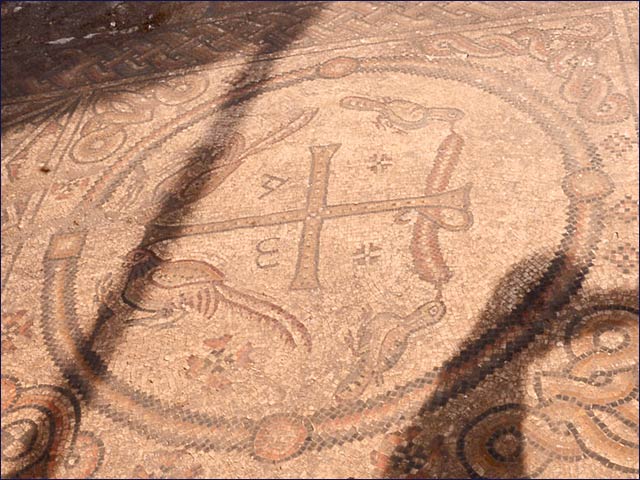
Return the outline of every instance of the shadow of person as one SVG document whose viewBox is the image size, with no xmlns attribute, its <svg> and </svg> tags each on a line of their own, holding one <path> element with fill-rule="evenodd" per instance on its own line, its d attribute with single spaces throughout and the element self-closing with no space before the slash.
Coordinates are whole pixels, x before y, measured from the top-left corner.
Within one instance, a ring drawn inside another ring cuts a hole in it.
<svg viewBox="0 0 640 480">
<path fill-rule="evenodd" d="M 228 82 L 231 87 L 222 94 L 207 136 L 191 153 L 184 166 L 162 183 L 164 194 L 154 201 L 150 201 L 141 218 L 145 231 L 136 248 L 143 249 L 157 241 L 158 233 L 164 229 L 162 220 L 171 217 L 172 230 L 177 237 L 182 230 L 183 217 L 187 215 L 190 207 L 223 183 L 224 179 L 238 167 L 239 162 L 232 162 L 231 169 L 227 163 L 237 145 L 238 133 L 242 127 L 245 114 L 250 110 L 253 100 L 269 89 L 277 55 L 286 52 L 293 42 L 299 39 L 318 13 L 323 1 L 313 8 L 303 9 L 292 1 L 292 5 L 283 5 L 269 26 L 260 32 L 260 37 L 253 40 L 260 46 Z M 111 306 L 122 298 L 133 271 L 133 265 L 127 264 L 119 273 L 111 278 L 97 300 L 98 314 L 93 328 L 89 335 L 78 341 L 78 349 L 89 362 L 97 375 L 102 375 L 108 367 L 109 360 L 122 336 L 128 321 L 137 308 L 125 302 L 116 315 Z M 75 364 L 63 369 L 65 375 L 76 388 L 87 398 L 91 396 L 92 387 L 77 374 Z M 149 295 L 148 289 L 153 289 L 151 281 L 141 286 L 138 296 L 142 299 Z M 81 204 L 75 210 L 81 215 L 86 206 Z M 109 194 L 105 194 L 97 203 L 104 204 Z M 135 177 L 134 168 L 129 172 Z M 136 178 L 142 182 L 145 178 Z"/>
<path fill-rule="evenodd" d="M 310 9 L 293 3 L 282 7 L 267 26 L 254 37 L 257 47 L 250 57 L 231 80 L 229 90 L 220 93 L 220 101 L 209 127 L 210 137 L 215 139 L 215 152 L 211 154 L 209 146 L 203 144 L 187 162 L 187 167 L 174 176 L 168 190 L 181 193 L 189 185 L 190 200 L 193 204 L 210 190 L 208 182 L 193 182 L 193 169 L 200 169 L 199 173 L 216 170 L 233 147 L 233 138 L 242 125 L 242 121 L 254 98 L 268 89 L 277 55 L 286 52 L 292 43 L 302 35 L 314 17 L 321 9 L 319 4 Z M 97 313 L 93 326 L 84 333 L 74 329 L 70 341 L 77 354 L 53 356 L 66 381 L 81 398 L 85 404 L 98 409 L 108 417 L 133 429 L 137 419 L 126 418 L 116 411 L 109 402 L 100 396 L 98 387 L 109 373 L 109 366 L 120 342 L 128 320 L 136 309 L 127 304 L 116 314 L 106 300 L 121 297 L 132 274 L 132 266 L 128 265 L 115 275 L 104 289 L 103 298 L 98 299 Z M 34 463 L 21 462 L 18 457 L 3 472 L 3 477 L 47 477 L 65 475 L 65 459 L 73 452 L 75 437 L 67 438 L 60 432 L 54 432 L 57 436 Z M 139 248 L 146 246 L 156 233 L 158 220 L 171 213 L 177 229 L 181 228 L 185 211 L 176 208 L 174 195 L 167 195 L 153 205 L 153 210 L 146 220 L 144 232 L 138 243 Z M 108 193 L 91 191 L 64 221 L 71 231 L 76 231 L 89 210 L 98 208 L 108 200 Z M 45 343 L 52 345 L 52 318 L 45 312 L 42 319 Z M 56 454 L 53 449 L 53 445 L 69 445 L 65 454 Z M 145 284 L 139 291 L 140 299 L 149 294 Z M 33 423 L 32 431 L 37 431 L 47 427 Z M 38 445 L 32 441 L 26 450 L 31 451 Z M 147 428 L 143 426 L 137 429 L 145 434 Z M 78 424 L 81 415 L 78 410 Z"/>
<path fill-rule="evenodd" d="M 637 474 L 638 390 L 638 292 L 613 291 L 586 295 L 582 290 L 582 275 L 562 256 L 536 254 L 515 265 L 499 282 L 473 330 L 455 356 L 438 368 L 433 391 L 409 426 L 401 432 L 389 435 L 386 443 L 389 449 L 382 476 L 393 478 L 525 478 L 551 475 L 555 464 L 591 459 L 599 463 L 604 476 L 617 472 Z M 573 279 L 570 285 L 550 291 L 554 272 L 573 272 L 563 277 Z M 593 469 L 584 473 L 593 476 Z"/>
</svg>

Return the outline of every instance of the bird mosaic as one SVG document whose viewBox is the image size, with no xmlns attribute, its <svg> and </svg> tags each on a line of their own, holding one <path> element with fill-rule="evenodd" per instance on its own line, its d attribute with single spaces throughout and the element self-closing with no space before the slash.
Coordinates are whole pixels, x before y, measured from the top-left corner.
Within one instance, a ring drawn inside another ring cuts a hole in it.
<svg viewBox="0 0 640 480">
<path fill-rule="evenodd" d="M 191 312 L 195 312 L 210 320 L 217 311 L 221 302 L 249 313 L 281 336 L 287 345 L 294 347 L 298 346 L 293 331 L 301 337 L 306 348 L 310 350 L 311 344 L 310 334 L 304 324 L 294 315 L 272 302 L 229 285 L 225 280 L 225 275 L 219 269 L 204 261 L 196 260 L 167 260 L 160 257 L 150 249 L 138 248 L 130 252 L 125 258 L 129 271 L 128 277 L 119 299 L 114 295 L 110 277 L 105 279 L 98 285 L 96 299 L 113 312 L 121 314 L 131 308 L 137 315 L 131 316 L 124 322 L 130 326 L 144 326 L 158 328 L 170 328 Z"/>
<path fill-rule="evenodd" d="M 420 306 L 407 316 L 402 317 L 390 312 L 382 312 L 374 315 L 371 309 L 367 308 L 363 314 L 357 336 L 357 345 L 351 337 L 349 342 L 353 353 L 357 358 L 355 363 L 350 372 L 338 386 L 334 396 L 339 401 L 345 401 L 357 399 L 368 387 L 373 379 L 378 385 L 383 383 L 383 374 L 395 367 L 407 349 L 409 337 L 418 331 L 439 322 L 446 312 L 444 303 L 440 301 L 431 301 Z"/>
<path fill-rule="evenodd" d="M 426 127 L 430 121 L 436 120 L 450 122 L 455 122 L 464 116 L 463 112 L 455 108 L 429 108 L 413 102 L 401 99 L 385 98 L 378 100 L 360 96 L 349 96 L 341 99 L 340 104 L 345 109 L 361 111 L 372 111 L 378 113 L 375 123 L 376 127 L 383 129 L 389 129 L 397 133 L 407 134 L 409 130 L 416 130 Z"/>
</svg>

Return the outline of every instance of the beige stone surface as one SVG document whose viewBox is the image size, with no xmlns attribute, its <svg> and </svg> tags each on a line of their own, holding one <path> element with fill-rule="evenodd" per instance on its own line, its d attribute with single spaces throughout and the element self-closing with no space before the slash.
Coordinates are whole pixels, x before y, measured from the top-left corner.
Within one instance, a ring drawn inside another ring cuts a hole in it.
<svg viewBox="0 0 640 480">
<path fill-rule="evenodd" d="M 131 19 L 112 30 L 81 23 L 52 30 L 26 41 L 18 33 L 2 42 L 2 476 L 7 477 L 303 477 L 448 477 L 633 478 L 638 476 L 638 8 L 635 2 L 252 2 L 241 5 L 188 2 L 171 15 L 150 2 L 110 18 Z M 3 27 L 21 11 L 3 5 Z M 134 22 L 145 8 L 152 12 L 147 23 Z"/>
</svg>

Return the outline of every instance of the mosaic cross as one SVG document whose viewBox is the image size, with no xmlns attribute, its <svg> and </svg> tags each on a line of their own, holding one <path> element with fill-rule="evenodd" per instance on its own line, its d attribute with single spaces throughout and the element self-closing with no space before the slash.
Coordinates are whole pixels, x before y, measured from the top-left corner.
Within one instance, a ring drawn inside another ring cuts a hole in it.
<svg viewBox="0 0 640 480">
<path fill-rule="evenodd" d="M 327 205 L 326 201 L 331 160 L 340 147 L 340 144 L 310 146 L 312 162 L 305 208 L 274 213 L 192 225 L 179 225 L 173 226 L 157 225 L 151 238 L 146 246 L 169 239 L 249 228 L 287 224 L 295 222 L 303 222 L 303 230 L 300 238 L 295 272 L 290 286 L 290 290 L 307 290 L 321 287 L 318 276 L 320 238 L 324 222 L 331 219 L 387 212 L 396 212 L 412 210 L 425 211 L 435 211 L 452 210 L 466 214 L 468 205 L 465 199 L 468 192 L 468 186 L 441 193 L 396 199 L 332 205 Z"/>
</svg>

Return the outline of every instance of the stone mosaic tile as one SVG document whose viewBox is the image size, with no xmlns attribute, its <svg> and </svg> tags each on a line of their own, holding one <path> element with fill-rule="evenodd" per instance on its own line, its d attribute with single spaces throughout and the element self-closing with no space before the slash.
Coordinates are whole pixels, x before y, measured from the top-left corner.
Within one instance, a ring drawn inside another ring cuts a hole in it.
<svg viewBox="0 0 640 480">
<path fill-rule="evenodd" d="M 2 38 L 2 477 L 171 477 L 635 478 L 638 474 L 638 125 L 637 4 L 628 2 L 248 2 L 244 5 L 187 2 L 177 16 L 146 29 L 127 27 L 55 44 L 53 30 L 20 46 L 18 37 Z M 25 6 L 2 6 L 3 26 Z M 76 15 L 57 32 L 71 36 Z"/>
</svg>

